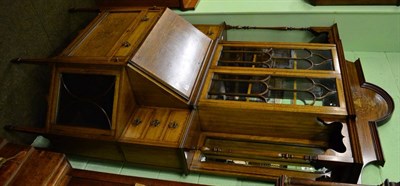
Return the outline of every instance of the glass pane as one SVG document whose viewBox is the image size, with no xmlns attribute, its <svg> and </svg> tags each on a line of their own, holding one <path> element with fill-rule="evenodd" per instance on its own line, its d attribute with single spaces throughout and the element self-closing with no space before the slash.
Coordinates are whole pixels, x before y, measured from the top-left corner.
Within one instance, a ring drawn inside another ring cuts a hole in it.
<svg viewBox="0 0 400 186">
<path fill-rule="evenodd" d="M 60 84 L 58 105 L 56 123 L 59 125 L 63 125 L 85 127 L 103 129 L 111 129 L 111 125 L 116 76 L 107 75 L 98 75 L 78 74 L 62 73 L 60 76 Z"/>
<path fill-rule="evenodd" d="M 233 140 L 225 139 L 207 138 L 204 145 L 202 148 L 202 162 L 222 163 L 226 164 L 250 166 L 266 168 L 274 168 L 306 172 L 323 173 L 327 170 L 321 169 L 315 169 L 310 163 L 310 159 L 307 157 L 314 157 L 324 153 L 325 147 L 314 145 L 306 146 L 303 144 L 287 144 L 272 142 L 261 142 L 251 141 Z"/>
<path fill-rule="evenodd" d="M 218 66 L 244 67 L 263 68 L 293 69 L 318 70 L 334 70 L 331 50 L 321 50 L 299 49 L 266 48 L 258 47 L 251 47 L 229 46 L 223 46 L 223 49 L 220 58 L 218 62 Z"/>
<path fill-rule="evenodd" d="M 236 75 L 230 74 L 217 74 L 213 77 L 211 86 L 208 93 L 208 99 L 223 100 L 245 101 L 252 102 L 262 102 L 276 104 L 308 105 L 317 106 L 339 106 L 338 97 L 336 89 L 336 78 L 308 78 L 290 77 L 270 76 L 272 75 L 262 76 Z"/>
</svg>

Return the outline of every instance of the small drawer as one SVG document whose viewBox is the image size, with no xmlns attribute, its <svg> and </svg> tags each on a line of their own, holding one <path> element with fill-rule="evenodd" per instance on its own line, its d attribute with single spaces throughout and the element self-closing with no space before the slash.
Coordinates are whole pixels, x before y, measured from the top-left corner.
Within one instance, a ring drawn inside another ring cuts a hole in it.
<svg viewBox="0 0 400 186">
<path fill-rule="evenodd" d="M 123 134 L 121 141 L 142 144 L 155 144 L 163 146 L 176 146 L 181 138 L 184 129 L 186 128 L 187 122 L 190 112 L 189 110 L 181 109 L 160 108 L 154 107 L 140 107 L 131 117 L 129 123 Z"/>
<path fill-rule="evenodd" d="M 130 55 L 131 52 L 138 47 L 147 34 L 146 33 L 150 31 L 152 26 L 155 24 L 158 19 L 161 12 L 159 11 L 149 11 L 141 18 L 140 19 L 138 25 L 130 30 L 127 37 L 123 40 L 121 40 L 120 47 L 117 51 L 114 56 L 118 57 L 122 56 L 122 57 Z"/>
<path fill-rule="evenodd" d="M 163 140 L 163 141 L 167 142 L 171 142 L 175 143 L 179 142 L 180 137 L 182 136 L 182 132 L 186 125 L 189 114 L 189 111 L 187 110 L 174 110 L 170 112 L 169 117 L 167 123 L 167 128 L 164 135 Z"/>
<path fill-rule="evenodd" d="M 154 110 L 155 109 L 147 108 L 141 108 L 137 110 L 131 118 L 126 129 L 124 133 L 124 137 L 127 138 L 132 138 L 137 139 L 141 138 L 144 134 L 144 133 L 148 126 L 145 124 L 149 123 L 152 118 L 152 114 Z"/>
<path fill-rule="evenodd" d="M 166 125 L 169 113 L 169 109 L 161 108 L 157 108 L 159 109 L 155 109 L 151 118 L 147 123 L 145 123 L 147 126 L 147 131 L 145 131 L 144 139 L 148 140 L 152 140 L 152 141 L 156 140 L 160 140 L 164 130 L 166 127 Z"/>
</svg>

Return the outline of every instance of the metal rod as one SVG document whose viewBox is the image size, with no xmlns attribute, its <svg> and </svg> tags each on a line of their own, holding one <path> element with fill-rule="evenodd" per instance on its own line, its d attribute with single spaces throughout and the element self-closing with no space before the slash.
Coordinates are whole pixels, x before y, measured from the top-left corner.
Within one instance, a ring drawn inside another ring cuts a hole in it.
<svg viewBox="0 0 400 186">
<path fill-rule="evenodd" d="M 272 27 L 254 26 L 242 26 L 238 25 L 234 26 L 230 25 L 226 25 L 226 28 L 227 30 L 232 29 L 242 29 L 246 30 L 253 29 L 259 29 L 272 30 L 289 31 L 311 31 L 311 28 L 309 27 Z"/>
</svg>

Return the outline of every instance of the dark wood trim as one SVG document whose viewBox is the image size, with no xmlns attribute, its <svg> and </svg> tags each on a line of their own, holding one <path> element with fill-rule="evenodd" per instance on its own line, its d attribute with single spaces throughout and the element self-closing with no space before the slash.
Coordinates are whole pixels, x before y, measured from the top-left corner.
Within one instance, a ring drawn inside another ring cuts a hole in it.
<svg viewBox="0 0 400 186">
<path fill-rule="evenodd" d="M 334 24 L 331 28 L 332 35 L 334 42 L 334 44 L 336 44 L 339 61 L 340 64 L 342 77 L 343 81 L 344 91 L 346 102 L 346 106 L 348 113 L 348 117 L 351 118 L 355 118 L 356 116 L 356 112 L 354 108 L 354 103 L 353 98 L 351 92 L 351 87 L 349 77 L 349 72 L 346 64 L 347 62 L 344 56 L 344 51 L 342 43 L 340 38 L 337 24 Z"/>
<path fill-rule="evenodd" d="M 373 145 L 375 153 L 376 159 L 374 162 L 378 165 L 383 167 L 385 163 L 385 159 L 383 153 L 381 144 L 377 128 L 378 127 L 376 122 L 371 121 L 367 124 L 369 124 L 370 132 L 373 140 Z"/>
<path fill-rule="evenodd" d="M 134 185 L 138 183 L 140 184 L 147 185 L 152 186 L 150 185 L 179 186 L 192 186 L 197 185 L 199 184 L 186 183 L 173 181 L 169 181 L 156 179 L 152 179 L 139 177 L 120 175 L 106 173 L 98 172 L 73 169 L 68 175 L 72 177 L 71 180 L 72 181 L 75 179 L 80 180 L 84 179 L 85 180 L 89 180 L 98 181 L 111 184 L 119 184 Z"/>
</svg>

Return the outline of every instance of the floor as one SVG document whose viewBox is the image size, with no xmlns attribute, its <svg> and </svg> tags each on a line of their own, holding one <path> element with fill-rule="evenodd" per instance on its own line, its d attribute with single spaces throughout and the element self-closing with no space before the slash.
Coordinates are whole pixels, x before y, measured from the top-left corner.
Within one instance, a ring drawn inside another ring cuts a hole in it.
<svg viewBox="0 0 400 186">
<path fill-rule="evenodd" d="M 41 58 L 56 55 L 95 15 L 94 13 L 69 13 L 68 9 L 72 7 L 90 7 L 94 4 L 92 0 L 0 0 L 0 33 L 1 37 L 0 44 L 0 137 L 6 138 L 12 142 L 29 144 L 34 140 L 34 135 L 15 133 L 3 130 L 3 126 L 11 124 L 19 125 L 42 126 L 45 120 L 46 104 L 50 73 L 48 66 L 44 65 L 12 64 L 10 60 L 18 57 L 29 58 Z M 72 165 L 77 168 L 122 174 L 181 181 L 214 185 L 269 185 L 265 183 L 242 180 L 233 178 L 196 174 L 185 176 L 179 174 L 157 170 L 144 169 L 120 163 L 99 161 L 73 156 L 69 156 Z M 361 59 L 367 81 L 374 83 L 383 88 L 394 98 L 397 107 L 400 102 L 400 53 L 346 51 L 346 58 L 350 60 Z M 387 164 L 383 168 L 368 166 L 364 169 L 362 183 L 377 184 L 388 178 L 392 181 L 400 181 L 400 124 L 400 112 L 397 108 L 390 122 L 379 128 L 380 135 Z"/>
<path fill-rule="evenodd" d="M 16 1 L 10 0 L 0 0 L 0 36 L 1 34 L 0 46 L 0 136 L 4 137 L 13 142 L 25 143 L 32 142 L 35 136 L 24 134 L 6 132 L 2 129 L 4 125 L 27 125 L 42 126 L 45 119 L 47 93 L 48 91 L 50 71 L 48 66 L 44 65 L 16 64 L 10 63 L 10 60 L 17 58 L 43 58 L 55 55 L 60 52 L 72 38 L 76 35 L 78 30 L 82 29 L 95 15 L 94 13 L 68 13 L 70 7 L 90 7 L 94 4 L 93 0 L 20 0 Z"/>
</svg>

